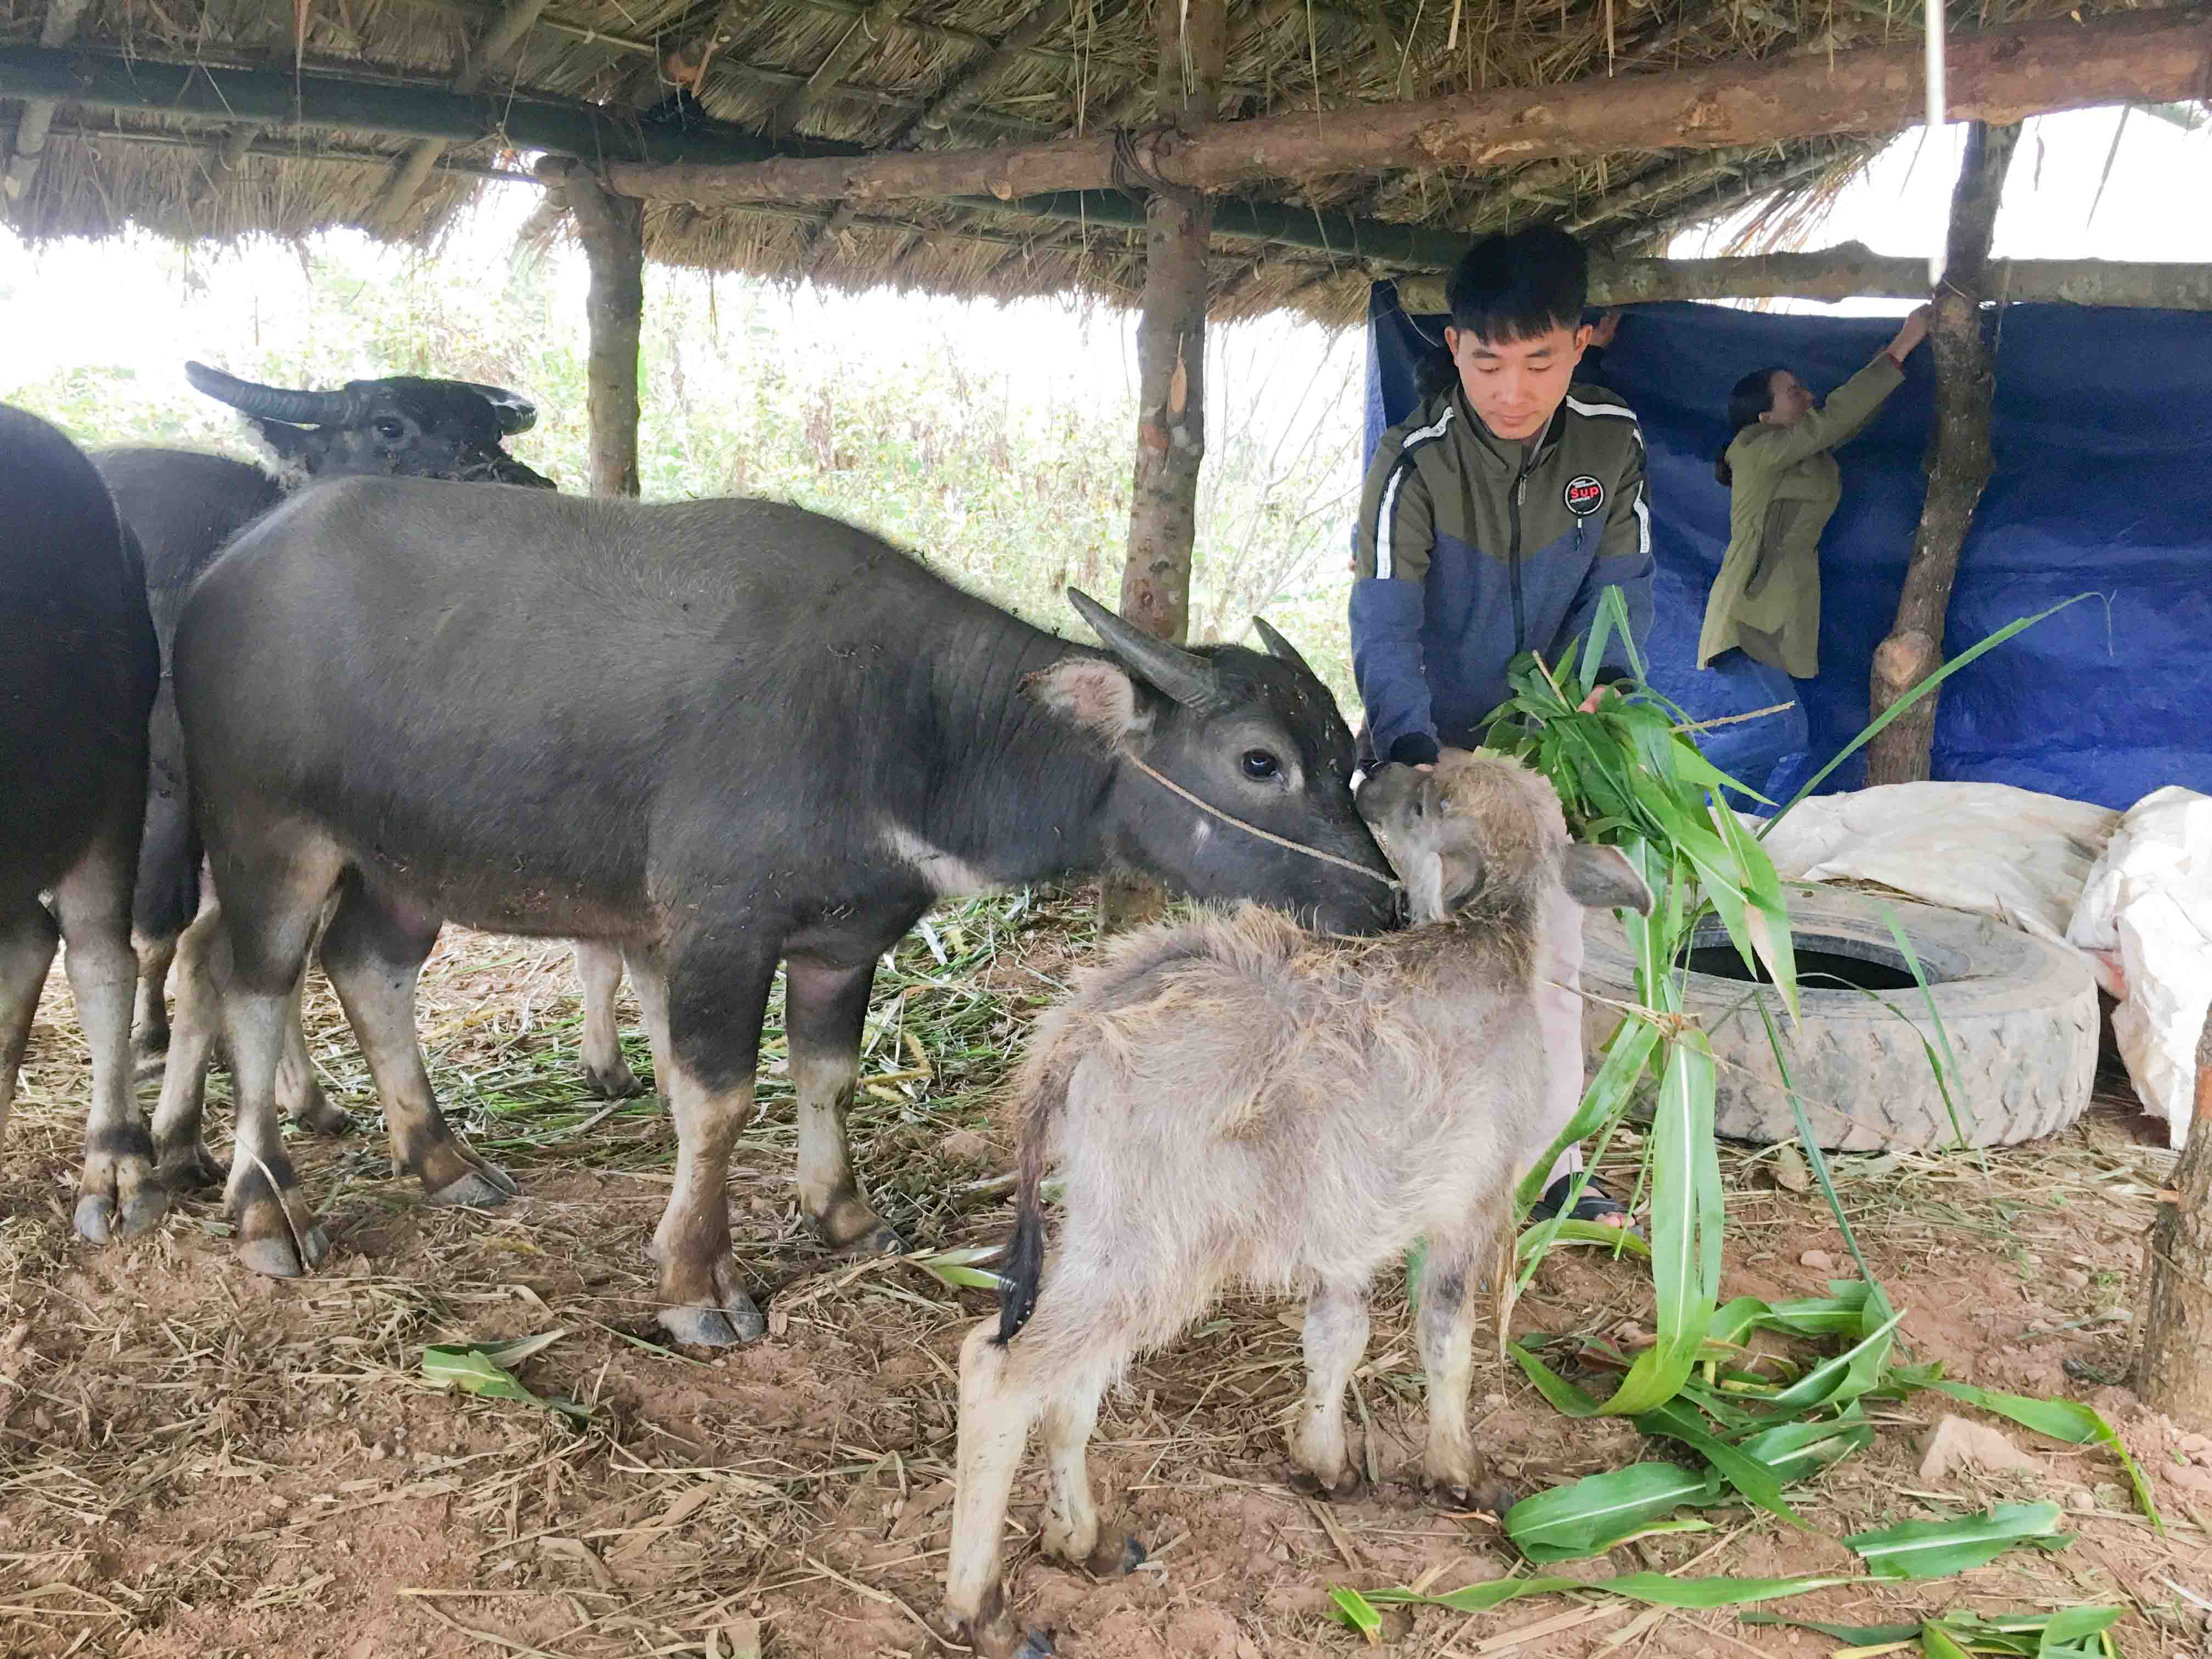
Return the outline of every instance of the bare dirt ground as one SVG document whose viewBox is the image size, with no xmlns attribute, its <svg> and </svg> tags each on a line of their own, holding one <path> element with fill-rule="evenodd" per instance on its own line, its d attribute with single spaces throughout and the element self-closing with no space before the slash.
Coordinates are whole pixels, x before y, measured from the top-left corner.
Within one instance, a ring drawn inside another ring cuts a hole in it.
<svg viewBox="0 0 2212 1659">
<path fill-rule="evenodd" d="M 0 1172 L 0 1653 L 357 1659 L 399 1655 L 908 1656 L 956 1650 L 933 1635 L 951 1491 L 957 1345 L 990 1302 L 899 1261 L 829 1258 L 797 1226 L 779 1025 L 770 1035 L 763 1114 L 744 1138 L 730 1194 L 740 1258 L 772 1314 L 769 1339 L 724 1357 L 666 1351 L 653 1325 L 647 1239 L 665 1194 L 673 1139 L 656 1102 L 589 1102 L 576 1084 L 577 992 L 566 947 L 453 933 L 427 971 L 422 1029 L 455 1127 L 520 1177 L 526 1196 L 496 1212 L 435 1211 L 390 1175 L 361 1061 L 319 978 L 309 1022 L 326 1087 L 361 1120 L 354 1136 L 294 1147 L 335 1246 L 318 1278 L 278 1285 L 234 1267 L 216 1202 L 185 1201 L 149 1239 L 94 1251 L 69 1229 L 86 1069 L 61 975 L 50 986 Z M 1960 1605 L 1996 1613 L 2106 1601 L 2131 1609 L 2115 1635 L 2129 1659 L 2212 1655 L 2212 1444 L 2146 1413 L 2122 1388 L 2143 1232 L 2171 1164 L 2118 1085 L 2068 1134 L 2005 1154 L 1840 1160 L 1851 1223 L 1905 1317 L 1911 1358 L 1992 1388 L 2088 1398 L 2113 1420 L 2148 1471 L 2170 1529 L 2162 1539 L 2134 1511 L 2114 1458 L 2011 1431 L 2046 1472 L 1920 1482 L 1917 1437 L 1939 1413 L 1929 1395 L 1877 1412 L 1878 1443 L 1807 1492 L 1810 1538 L 1743 1507 L 1711 1511 L 1712 1531 L 1632 1545 L 1571 1571 L 1768 1575 L 1856 1567 L 1837 1538 L 1886 1522 L 1960 1514 L 1999 1497 L 2052 1497 L 2073 1508 L 2079 1540 L 2060 1553 L 2014 1550 L 1975 1574 L 1928 1584 L 1852 1584 L 1788 1604 L 1805 1618 L 1875 1625 Z M 1366 1499 L 1322 1509 L 1282 1486 L 1285 1432 L 1301 1388 L 1295 1310 L 1236 1300 L 1109 1397 L 1092 1455 L 1107 1501 L 1133 1515 L 1153 1559 L 1130 1579 L 1099 1583 L 1036 1559 L 1037 1470 L 1017 1491 L 1012 1592 L 1073 1659 L 1236 1659 L 1362 1650 L 1328 1613 L 1329 1585 L 1453 1587 L 1513 1571 L 1514 1557 L 1486 1518 L 1438 1513 L 1395 1479 L 1419 1441 L 1420 1378 L 1401 1297 L 1385 1285 L 1356 1394 L 1375 1486 Z M 1008 1226 L 993 1091 L 1031 1016 L 1091 942 L 1073 911 L 972 905 L 902 945 L 869 1023 L 870 1075 L 894 1074 L 855 1110 L 856 1154 L 879 1204 L 919 1249 L 1000 1242 Z M 1477 1615 L 1392 1613 L 1386 1642 L 1407 1655 L 1826 1655 L 1831 1638 L 1603 1599 L 1551 1598 Z M 1820 1294 L 1843 1243 L 1820 1197 L 1780 1188 L 1757 1149 L 1730 1148 L 1726 1296 Z M 1477 1369 L 1482 1433 L 1525 1491 L 1644 1455 L 1631 1427 L 1568 1422 L 1490 1356 Z M 1651 1317 L 1641 1270 L 1578 1250 L 1556 1257 L 1513 1314 L 1515 1331 L 1612 1334 Z M 426 1344 L 563 1334 L 520 1368 L 526 1383 L 591 1408 L 580 1429 L 543 1407 L 438 1390 L 420 1375 Z"/>
</svg>

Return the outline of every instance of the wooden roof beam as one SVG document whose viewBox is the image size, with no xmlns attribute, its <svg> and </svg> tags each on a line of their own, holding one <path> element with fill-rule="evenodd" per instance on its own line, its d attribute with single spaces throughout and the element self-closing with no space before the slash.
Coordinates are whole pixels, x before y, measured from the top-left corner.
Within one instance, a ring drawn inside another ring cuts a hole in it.
<svg viewBox="0 0 2212 1659">
<path fill-rule="evenodd" d="M 1886 136 L 1914 125 L 1923 116 L 1922 52 L 1917 43 L 1634 76 L 1589 77 L 1554 87 L 1506 89 L 1330 110 L 1325 122 L 1303 112 L 1214 125 L 1194 135 L 1148 135 L 1141 158 L 1155 174 L 1183 187 L 1218 192 L 1268 181 L 1424 166 L 1474 169 L 1553 157 L 1594 157 L 1626 150 L 1716 149 L 1836 135 Z M 1960 119 L 2015 120 L 2026 115 L 2120 102 L 2195 97 L 2203 91 L 2212 56 L 2212 14 L 2201 3 L 2166 9 L 1993 28 L 1953 38 L 1947 75 L 1950 114 Z M 878 154 L 852 162 L 782 161 L 720 168 L 624 168 L 617 186 L 631 193 L 711 205 L 757 199 L 866 199 L 988 193 L 1003 198 L 1105 187 L 1115 177 L 1112 135 L 982 151 Z"/>
<path fill-rule="evenodd" d="M 727 125 L 690 132 L 638 125 L 622 110 L 574 101 L 483 94 L 313 72 L 169 63 L 113 52 L 0 46 L 0 97 L 45 98 L 98 109 L 118 109 L 281 128 L 322 129 L 470 144 L 490 140 L 584 159 L 605 168 L 618 194 L 641 195 L 623 182 L 638 162 L 647 177 L 662 176 L 653 162 L 713 167 L 775 157 L 865 157 L 860 146 L 791 137 L 772 143 Z M 1214 234 L 1314 249 L 1401 269 L 1441 268 L 1455 259 L 1462 244 L 1455 234 L 1283 204 L 1224 198 L 1214 204 Z M 944 198 L 952 206 L 994 214 L 1141 228 L 1145 209 L 1119 190 L 1103 189 L 1013 198 L 953 194 Z"/>
<path fill-rule="evenodd" d="M 451 82 L 454 92 L 465 94 L 476 93 L 489 76 L 504 70 L 514 60 L 549 0 L 509 0 L 508 5 L 481 38 L 469 61 Z M 445 139 L 418 138 L 396 165 L 384 191 L 366 217 L 371 224 L 389 230 L 396 228 L 405 210 L 413 203 L 448 143 Z"/>
<path fill-rule="evenodd" d="M 847 30 L 812 73 L 779 100 L 763 125 L 764 133 L 772 138 L 796 131 L 817 95 L 833 89 L 898 19 L 896 0 L 880 0 L 852 21 Z"/>
<path fill-rule="evenodd" d="M 0 173 L 0 195 L 11 201 L 21 198 L 28 190 L 38 172 L 52 118 L 60 105 L 52 100 L 28 100 L 18 118 L 4 172 Z M 50 0 L 39 40 L 43 47 L 58 48 L 68 44 L 90 0 Z"/>
<path fill-rule="evenodd" d="M 1023 61 L 1029 49 L 1051 38 L 1067 25 L 1075 0 L 1040 0 L 989 52 L 954 73 L 921 109 L 895 131 L 881 148 L 897 149 L 912 143 L 921 131 L 943 131 L 952 115 L 969 104 Z"/>
</svg>

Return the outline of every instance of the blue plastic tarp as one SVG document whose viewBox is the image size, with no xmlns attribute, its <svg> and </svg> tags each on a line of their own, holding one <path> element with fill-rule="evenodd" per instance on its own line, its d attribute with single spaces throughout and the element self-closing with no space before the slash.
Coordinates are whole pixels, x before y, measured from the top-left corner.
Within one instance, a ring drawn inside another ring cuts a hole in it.
<svg viewBox="0 0 2212 1659">
<path fill-rule="evenodd" d="M 1944 684 L 1935 734 L 1933 775 L 1944 779 L 1996 781 L 2121 808 L 2167 783 L 2212 790 L 2212 314 L 2017 304 L 1991 320 L 1997 343 L 1992 477 L 1964 546 L 1944 648 L 1954 656 L 2010 621 L 2085 591 L 2100 594 L 2019 635 Z M 1905 383 L 1863 433 L 1839 450 L 1844 498 L 1822 540 L 1821 676 L 1805 687 L 1735 653 L 1699 672 L 1693 655 L 1706 596 L 1728 540 L 1728 495 L 1711 475 L 1731 384 L 1754 368 L 1784 365 L 1822 393 L 1861 368 L 1895 331 L 1895 319 L 1772 314 L 1682 302 L 1632 308 L 1592 377 L 1620 394 L 1638 411 L 1647 446 L 1656 574 L 1651 684 L 1701 720 L 1802 698 L 1802 710 L 1712 730 L 1702 741 L 1717 765 L 1782 799 L 1866 724 L 1872 653 L 1891 626 L 1921 507 L 1933 403 L 1929 352 L 1910 359 Z M 1443 317 L 1407 317 L 1386 283 L 1371 297 L 1365 449 L 1413 408 L 1419 356 L 1442 337 Z M 1824 785 L 1826 790 L 1863 783 L 1863 751 Z"/>
</svg>

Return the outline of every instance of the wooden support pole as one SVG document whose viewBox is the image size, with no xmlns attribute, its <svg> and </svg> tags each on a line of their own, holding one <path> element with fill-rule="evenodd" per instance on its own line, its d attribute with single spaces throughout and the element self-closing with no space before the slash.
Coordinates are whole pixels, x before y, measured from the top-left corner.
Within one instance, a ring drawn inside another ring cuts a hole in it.
<svg viewBox="0 0 2212 1659">
<path fill-rule="evenodd" d="M 639 495 L 638 457 L 640 346 L 643 297 L 643 204 L 608 191 L 591 169 L 563 159 L 540 163 L 540 173 L 563 187 L 586 258 L 590 278 L 586 302 L 588 339 L 586 390 L 590 488 L 592 494 L 633 496 Z"/>
<path fill-rule="evenodd" d="M 1147 203 L 1146 272 L 1138 334 L 1139 398 L 1130 532 L 1119 608 L 1127 620 L 1166 640 L 1182 644 L 1187 637 L 1197 483 L 1204 451 L 1205 325 L 1209 291 L 1206 262 L 1212 204 L 1194 191 L 1155 186 Z M 1187 132 L 1200 131 L 1214 110 L 1225 40 L 1224 0 L 1190 0 L 1159 7 L 1160 109 Z"/>
<path fill-rule="evenodd" d="M 1218 193 L 1265 182 L 1410 167 L 1486 168 L 1553 157 L 1591 157 L 1635 150 L 1710 150 L 1844 134 L 1887 137 L 1923 118 L 1923 49 L 1916 43 L 1638 76 L 1592 76 L 1552 87 L 1506 88 L 1421 100 L 1287 113 L 1142 138 L 1138 159 L 1159 179 L 1188 188 Z M 1947 95 L 1958 118 L 2015 122 L 2027 115 L 2114 103 L 2203 96 L 2212 69 L 2212 13 L 2200 4 L 2095 18 L 2002 27 L 1955 38 L 1948 50 Z M 611 181 L 629 193 L 719 206 L 760 199 L 873 201 L 903 196 L 991 195 L 1002 198 L 1107 187 L 1114 181 L 1115 137 L 1109 133 L 1040 145 L 715 167 L 621 170 Z"/>
<path fill-rule="evenodd" d="M 1155 184 L 1147 203 L 1146 274 L 1137 336 L 1139 382 L 1130 528 L 1118 607 L 1124 619 L 1178 645 L 1187 641 L 1198 479 L 1204 451 L 1206 321 L 1209 295 L 1207 260 L 1212 203 L 1196 192 Z M 1158 107 L 1183 131 L 1200 131 L 1215 110 L 1225 44 L 1225 0 L 1184 0 L 1158 7 Z M 1099 918 L 1102 932 L 1115 932 L 1148 921 L 1164 908 L 1163 896 L 1152 883 L 1109 878 L 1100 884 Z"/>
<path fill-rule="evenodd" d="M 1941 666 L 1948 606 L 1961 548 L 1992 468 L 1990 446 L 1994 387 L 1994 351 L 1982 327 L 1979 306 L 1989 296 L 1989 248 L 2004 180 L 2020 128 L 1972 125 L 1954 198 L 1944 277 L 1933 299 L 1929 335 L 1936 377 L 1933 458 L 1925 502 L 1892 631 L 1875 650 L 1872 675 L 1870 716 L 1876 719 Z M 1928 779 L 1938 692 L 1920 698 L 1869 744 L 1868 780 L 1869 786 Z"/>
<path fill-rule="evenodd" d="M 2142 1324 L 2142 1342 L 2133 1380 L 2138 1395 L 2154 1409 L 2212 1431 L 2212 1013 L 2209 1013 L 2198 1046 L 2193 1115 L 2184 1153 L 2173 1177 L 2173 1200 L 2161 1205 L 2148 1233 L 2147 1280 Z"/>
</svg>

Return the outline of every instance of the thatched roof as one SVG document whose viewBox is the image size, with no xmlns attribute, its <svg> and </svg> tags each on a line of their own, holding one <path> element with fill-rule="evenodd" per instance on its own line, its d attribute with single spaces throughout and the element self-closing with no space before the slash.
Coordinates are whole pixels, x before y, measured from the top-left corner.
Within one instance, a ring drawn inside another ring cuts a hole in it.
<svg viewBox="0 0 2212 1659">
<path fill-rule="evenodd" d="M 713 120 L 772 142 L 817 139 L 870 147 L 978 147 L 1143 123 L 1152 111 L 1155 0 L 536 0 L 535 21 L 483 89 L 641 110 L 662 100 L 702 58 L 697 98 Z M 1917 14 L 1861 0 L 1231 0 L 1223 114 L 1235 117 L 1832 50 L 1914 39 Z M 535 187 L 494 180 L 526 162 L 496 140 L 446 148 L 422 186 L 386 216 L 379 209 L 409 138 L 60 105 L 37 170 L 0 214 L 31 237 L 106 234 L 131 222 L 180 238 L 293 237 L 357 222 L 404 242 L 428 243 L 479 191 Z M 855 211 L 811 202 L 708 210 L 656 203 L 647 213 L 648 256 L 672 264 L 861 288 L 882 283 L 995 297 L 1070 291 L 1133 301 L 1142 274 L 1143 231 L 1123 222 L 1041 218 L 916 200 Z M 1644 152 L 1467 173 L 1426 169 L 1325 180 L 1275 201 L 1462 233 L 1547 217 L 1588 233 L 1602 251 L 1637 252 L 1680 226 L 1774 191 L 1818 194 L 1862 161 L 1874 141 L 1828 139 L 1689 156 Z M 58 42 L 51 0 L 0 0 L 0 44 L 116 49 L 170 62 L 342 73 L 448 88 L 510 8 L 471 0 L 94 0 Z M 1397 272 L 1346 252 L 1216 234 L 1215 311 L 1233 316 L 1289 306 L 1331 321 L 1357 316 L 1372 276 Z M 2072 11 L 2063 0 L 2024 0 L 2006 18 Z"/>
</svg>

